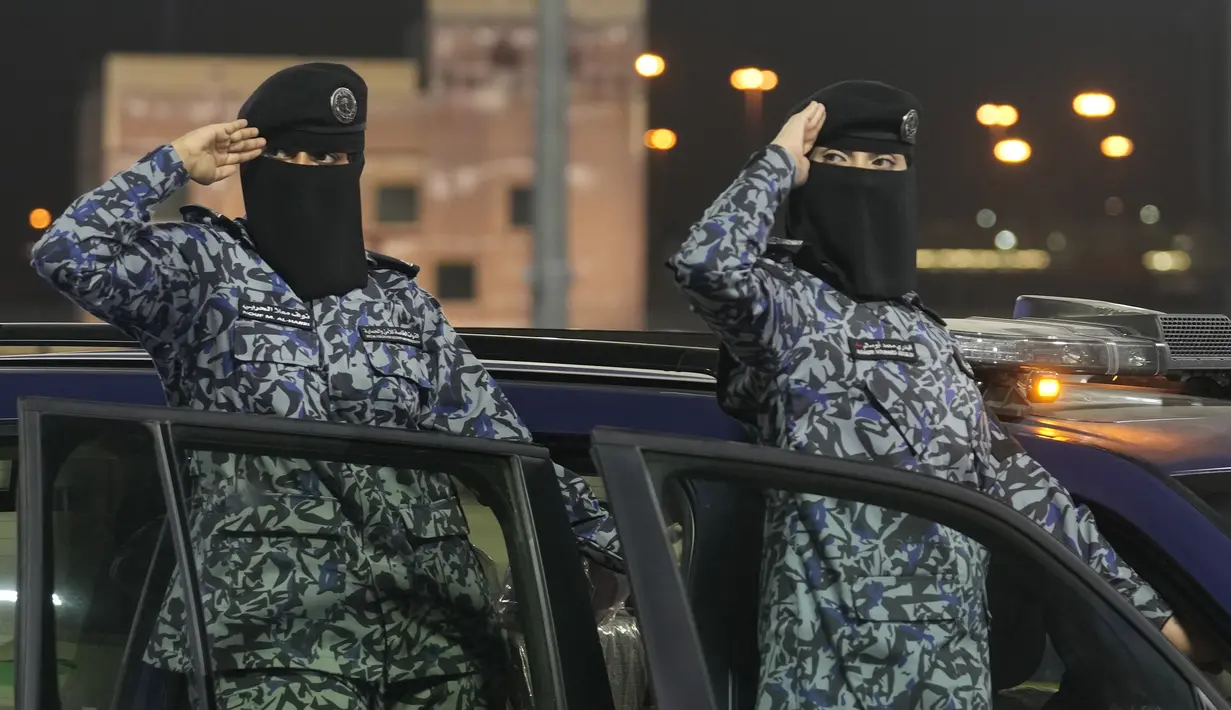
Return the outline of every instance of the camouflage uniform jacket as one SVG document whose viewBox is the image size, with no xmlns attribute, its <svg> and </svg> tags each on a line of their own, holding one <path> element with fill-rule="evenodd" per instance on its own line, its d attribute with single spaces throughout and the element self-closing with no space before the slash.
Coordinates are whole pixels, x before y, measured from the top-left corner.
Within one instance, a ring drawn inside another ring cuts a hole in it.
<svg viewBox="0 0 1231 710">
<path fill-rule="evenodd" d="M 735 182 L 715 201 L 669 264 L 692 307 L 718 335 L 738 363 L 720 394 L 724 408 L 746 423 L 760 443 L 822 455 L 866 460 L 975 487 L 1026 514 L 1090 565 L 1146 615 L 1161 624 L 1170 614 L 1156 593 L 1115 557 L 1091 518 L 1047 472 L 1032 461 L 985 410 L 973 375 L 941 320 L 921 308 L 913 295 L 899 302 L 856 302 L 795 265 L 766 258 L 766 237 L 779 204 L 793 185 L 795 165 L 784 149 L 772 147 L 752 158 Z M 769 491 L 759 630 L 763 654 L 758 710 L 797 710 L 817 708 L 991 708 L 985 584 L 987 551 L 965 535 L 925 520 L 857 502 Z"/>
<path fill-rule="evenodd" d="M 448 432 L 459 435 L 530 441 L 529 432 L 495 382 L 446 320 L 437 301 L 413 281 L 416 268 L 385 257 L 371 257 L 368 286 L 341 296 L 301 302 L 253 250 L 241 219 L 233 221 L 202 208 L 184 208 L 185 222 L 150 224 L 149 210 L 187 183 L 186 170 L 171 146 L 163 146 L 72 204 L 33 249 L 33 265 L 45 278 L 87 311 L 129 333 L 151 354 L 172 406 Z M 195 483 L 191 517 L 209 637 L 216 668 L 307 668 L 376 682 L 474 671 L 489 641 L 491 612 L 487 585 L 451 478 L 442 474 L 291 459 L 199 453 L 189 458 Z M 621 564 L 614 524 L 581 478 L 557 466 L 562 498 L 584 552 L 612 567 Z M 174 583 L 151 642 L 149 656 L 163 667 L 187 671 L 179 584 Z"/>
</svg>

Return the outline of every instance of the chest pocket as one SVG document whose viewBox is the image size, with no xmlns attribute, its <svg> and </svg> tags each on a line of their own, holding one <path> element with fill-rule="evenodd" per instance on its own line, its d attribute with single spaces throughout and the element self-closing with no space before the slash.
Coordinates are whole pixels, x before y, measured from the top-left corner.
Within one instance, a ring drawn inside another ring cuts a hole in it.
<svg viewBox="0 0 1231 710">
<path fill-rule="evenodd" d="M 234 362 L 233 382 L 243 410 L 254 413 L 296 417 L 312 416 L 319 408 L 316 403 L 321 387 L 320 353 L 318 336 L 311 332 L 258 321 L 237 321 L 231 331 L 231 352 Z"/>
<path fill-rule="evenodd" d="M 961 472 L 969 467 L 973 438 L 970 425 L 968 395 L 970 381 L 951 359 L 933 351 L 922 343 L 916 343 L 917 361 L 854 359 L 855 386 L 867 398 L 868 406 L 877 416 L 865 411 L 865 438 L 876 457 L 895 459 L 889 462 L 902 465 L 900 454 L 906 454 L 920 465 L 945 478 L 955 480 L 964 478 Z"/>
<path fill-rule="evenodd" d="M 371 408 L 367 422 L 378 425 L 417 428 L 422 406 L 430 406 L 432 386 L 424 360 L 426 356 L 422 349 L 405 344 L 374 341 L 360 341 L 363 363 L 366 367 L 366 380 L 361 383 L 366 392 L 362 393 Z"/>
</svg>

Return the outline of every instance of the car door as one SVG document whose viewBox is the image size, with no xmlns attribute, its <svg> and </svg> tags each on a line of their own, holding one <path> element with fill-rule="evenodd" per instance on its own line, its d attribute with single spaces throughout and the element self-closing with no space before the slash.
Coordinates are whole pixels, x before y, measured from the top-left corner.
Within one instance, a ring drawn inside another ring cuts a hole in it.
<svg viewBox="0 0 1231 710">
<path fill-rule="evenodd" d="M 717 589 L 755 585 L 761 562 L 770 552 L 756 544 L 734 544 L 758 534 L 746 517 L 759 514 L 749 501 L 765 500 L 767 490 L 824 497 L 824 501 L 856 504 L 913 516 L 935 535 L 939 527 L 969 536 L 989 552 L 993 576 L 1006 573 L 1008 596 L 992 600 L 990 613 L 993 708 L 1141 707 L 1180 708 L 1224 708 L 1227 703 L 1192 664 L 1167 643 L 1159 631 L 1068 550 L 1011 508 L 970 488 L 879 466 L 735 443 L 601 429 L 592 434 L 592 452 L 620 527 L 659 707 L 688 707 L 700 710 L 750 710 L 755 702 L 760 659 L 756 648 L 757 602 L 743 594 L 738 604 L 713 602 Z M 903 620 L 879 617 L 881 611 L 858 596 L 846 601 L 847 618 L 869 627 Z M 1058 657 L 1062 662 L 1062 681 L 1052 688 L 1029 683 L 1036 668 Z M 908 619 L 907 624 L 960 624 L 962 610 L 933 610 L 928 613 L 946 618 Z M 682 554 L 673 549 L 668 528 L 679 521 L 689 529 Z M 812 690 L 826 690 L 827 677 L 807 678 Z M 670 684 L 655 672 L 670 667 Z M 739 539 L 720 532 L 739 529 Z M 859 658 L 841 658 L 839 663 L 859 663 Z"/>
<path fill-rule="evenodd" d="M 528 685 L 515 692 L 523 708 L 612 708 L 611 695 L 582 568 L 547 452 L 536 446 L 438 434 L 247 415 L 45 399 L 22 400 L 19 421 L 18 555 L 15 706 L 27 710 L 158 710 L 172 679 L 144 661 L 174 568 L 188 593 L 182 597 L 194 697 L 206 699 L 198 708 L 213 710 L 214 644 L 250 642 L 247 637 L 218 638 L 206 633 L 202 574 L 246 575 L 255 563 L 236 559 L 233 569 L 210 570 L 210 563 L 197 564 L 189 523 L 193 480 L 187 472 L 207 461 L 229 465 L 242 456 L 276 474 L 317 471 L 345 524 L 363 526 L 364 537 L 400 534 L 349 514 L 352 497 L 345 481 L 330 478 L 339 465 L 354 464 L 372 476 L 436 473 L 452 476 L 464 505 L 464 525 L 472 543 L 495 561 L 495 570 L 509 563 L 519 602 L 513 623 L 525 636 Z M 344 565 L 316 575 L 312 595 L 347 592 L 356 582 Z M 330 534 L 323 523 L 316 535 Z"/>
</svg>

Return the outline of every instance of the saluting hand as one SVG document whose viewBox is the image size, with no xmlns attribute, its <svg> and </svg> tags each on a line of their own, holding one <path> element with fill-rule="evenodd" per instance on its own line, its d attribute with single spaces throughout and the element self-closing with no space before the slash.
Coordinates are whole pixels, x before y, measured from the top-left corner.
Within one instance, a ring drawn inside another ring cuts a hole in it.
<svg viewBox="0 0 1231 710">
<path fill-rule="evenodd" d="M 258 128 L 247 128 L 247 120 L 242 119 L 231 122 L 209 125 L 194 130 L 173 141 L 171 145 L 179 156 L 192 180 L 203 185 L 208 185 L 234 175 L 242 164 L 258 157 L 262 154 L 266 141 L 258 136 Z"/>
<path fill-rule="evenodd" d="M 784 125 L 772 143 L 785 149 L 793 157 L 796 166 L 794 186 L 798 187 L 807 181 L 810 164 L 808 157 L 814 146 L 818 134 L 825 121 L 825 106 L 814 101 L 804 109 L 790 118 Z"/>
</svg>

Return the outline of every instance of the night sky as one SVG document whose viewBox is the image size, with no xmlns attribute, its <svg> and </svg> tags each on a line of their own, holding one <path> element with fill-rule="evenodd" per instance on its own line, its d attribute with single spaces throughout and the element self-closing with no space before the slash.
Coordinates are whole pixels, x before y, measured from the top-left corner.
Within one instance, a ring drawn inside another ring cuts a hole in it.
<svg viewBox="0 0 1231 710">
<path fill-rule="evenodd" d="M 668 155 L 654 156 L 649 216 L 652 261 L 660 262 L 737 170 L 753 146 L 744 122 L 743 97 L 727 84 L 731 70 L 749 64 L 776 70 L 782 83 L 765 97 L 762 140 L 769 139 L 790 105 L 829 82 L 851 78 L 880 79 L 914 92 L 923 104 L 918 155 L 921 206 L 925 220 L 947 219 L 970 228 L 970 243 L 925 246 L 991 246 L 973 227 L 974 213 L 982 207 L 1034 223 L 1098 217 L 1105 198 L 1114 193 L 1130 204 L 1156 203 L 1175 225 L 1212 215 L 1211 182 L 1217 28 L 1227 28 L 1209 0 L 1023 0 L 919 2 L 900 0 L 840 4 L 791 0 L 649 0 L 649 48 L 667 58 L 667 72 L 651 84 L 651 124 L 675 129 L 681 141 Z M 17 67 L 5 84 L 8 109 L 0 113 L 11 168 L 0 202 L 11 264 L 0 283 L 0 319 L 52 318 L 57 300 L 25 267 L 27 245 L 38 235 L 26 224 L 29 210 L 41 206 L 58 213 L 75 197 L 76 103 L 100 57 L 110 51 L 154 51 L 389 56 L 417 55 L 414 26 L 422 20 L 422 2 L 296 0 L 186 2 L 182 0 L 15 0 L 5 6 L 4 66 Z M 1035 154 L 1025 166 L 1002 166 L 991 157 L 989 133 L 973 119 L 977 106 L 985 102 L 1014 104 L 1022 119 L 1010 132 L 1031 142 Z M 1114 95 L 1118 112 L 1099 127 L 1077 119 L 1070 108 L 1073 95 L 1094 88 Z M 1098 138 L 1112 132 L 1131 136 L 1137 145 L 1133 158 L 1115 164 L 1098 154 Z M 678 301 L 654 263 L 650 299 Z M 670 313 L 656 321 L 672 325 Z"/>
</svg>

